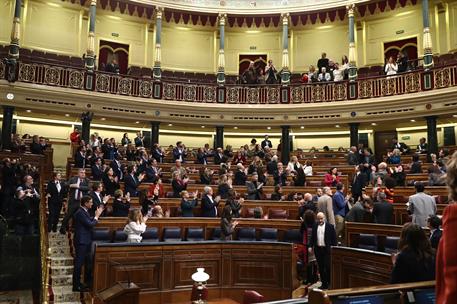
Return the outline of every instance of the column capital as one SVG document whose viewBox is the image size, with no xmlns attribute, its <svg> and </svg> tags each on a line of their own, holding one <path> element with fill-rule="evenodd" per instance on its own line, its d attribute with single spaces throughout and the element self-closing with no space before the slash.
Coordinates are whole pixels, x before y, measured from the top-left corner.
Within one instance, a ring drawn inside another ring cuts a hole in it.
<svg viewBox="0 0 457 304">
<path fill-rule="evenodd" d="M 351 127 L 357 127 L 361 124 L 357 122 L 351 122 L 353 123 L 349 123 L 347 124 Z"/>
<path fill-rule="evenodd" d="M 159 126 L 160 125 L 160 121 L 152 121 L 149 123 L 153 126 Z"/>
<path fill-rule="evenodd" d="M 219 13 L 218 17 L 218 21 L 220 26 L 225 26 L 227 18 L 227 14 L 225 13 Z"/>
<path fill-rule="evenodd" d="M 162 7 L 156 7 L 155 11 L 156 13 L 156 19 L 162 19 L 163 14 L 164 10 L 164 8 Z"/>
<path fill-rule="evenodd" d="M 285 25 L 286 27 L 289 23 L 289 18 L 290 14 L 288 13 L 282 13 L 281 15 L 283 27 Z"/>
<path fill-rule="evenodd" d="M 97 4 L 97 0 L 91 0 L 90 6 L 96 6 Z"/>
<path fill-rule="evenodd" d="M 356 4 L 353 3 L 346 5 L 346 9 L 347 11 L 348 17 L 354 17 L 355 5 Z"/>
<path fill-rule="evenodd" d="M 428 121 L 432 121 L 435 120 L 435 122 L 438 118 L 438 116 L 436 115 L 429 115 L 431 116 L 427 116 L 423 117 Z"/>
</svg>

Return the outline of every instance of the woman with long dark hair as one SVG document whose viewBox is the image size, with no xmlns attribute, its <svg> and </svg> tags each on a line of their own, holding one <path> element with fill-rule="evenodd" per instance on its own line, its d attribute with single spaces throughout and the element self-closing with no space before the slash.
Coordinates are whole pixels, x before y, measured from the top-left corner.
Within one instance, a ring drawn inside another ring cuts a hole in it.
<svg viewBox="0 0 457 304">
<path fill-rule="evenodd" d="M 224 240 L 230 240 L 232 239 L 232 235 L 234 231 L 236 226 L 238 225 L 238 221 L 233 221 L 233 214 L 232 209 L 230 205 L 225 205 L 221 216 L 221 239 Z"/>
<path fill-rule="evenodd" d="M 403 226 L 400 238 L 399 245 L 399 253 L 392 256 L 392 258 L 394 265 L 391 276 L 391 284 L 434 280 L 435 276 L 435 264 L 434 251 L 431 246 L 430 242 L 423 229 L 419 225 L 412 223 L 408 223 Z"/>
</svg>

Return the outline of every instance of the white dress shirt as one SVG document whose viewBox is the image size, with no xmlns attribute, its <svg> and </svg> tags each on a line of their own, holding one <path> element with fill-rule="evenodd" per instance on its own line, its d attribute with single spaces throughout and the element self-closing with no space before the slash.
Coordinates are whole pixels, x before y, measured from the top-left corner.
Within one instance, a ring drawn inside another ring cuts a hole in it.
<svg viewBox="0 0 457 304">
<path fill-rule="evenodd" d="M 326 225 L 325 223 L 321 225 L 318 225 L 317 232 L 317 246 L 320 247 L 325 247 L 325 225 Z"/>
</svg>

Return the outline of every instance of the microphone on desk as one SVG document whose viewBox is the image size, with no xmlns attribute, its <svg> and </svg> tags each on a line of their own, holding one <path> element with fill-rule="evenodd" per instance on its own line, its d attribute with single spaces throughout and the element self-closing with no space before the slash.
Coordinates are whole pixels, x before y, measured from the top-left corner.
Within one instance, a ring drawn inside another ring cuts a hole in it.
<svg viewBox="0 0 457 304">
<path fill-rule="evenodd" d="M 125 266 L 121 263 L 116 261 L 110 260 L 109 261 L 109 262 L 115 265 L 118 265 L 122 267 L 123 271 L 127 273 L 127 277 L 128 283 L 127 288 L 131 288 L 131 284 L 130 275 Z"/>
</svg>

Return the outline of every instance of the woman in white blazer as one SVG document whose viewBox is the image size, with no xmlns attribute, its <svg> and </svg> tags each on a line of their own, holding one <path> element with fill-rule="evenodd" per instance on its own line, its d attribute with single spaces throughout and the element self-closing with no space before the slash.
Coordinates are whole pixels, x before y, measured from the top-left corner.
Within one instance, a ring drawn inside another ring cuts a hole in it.
<svg viewBox="0 0 457 304">
<path fill-rule="evenodd" d="M 133 209 L 129 211 L 128 220 L 128 222 L 124 228 L 124 232 L 126 232 L 128 237 L 127 238 L 127 242 L 133 243 L 137 243 L 141 242 L 142 238 L 141 234 L 146 231 L 146 222 L 148 218 L 147 215 L 143 217 L 140 209 Z"/>
</svg>

